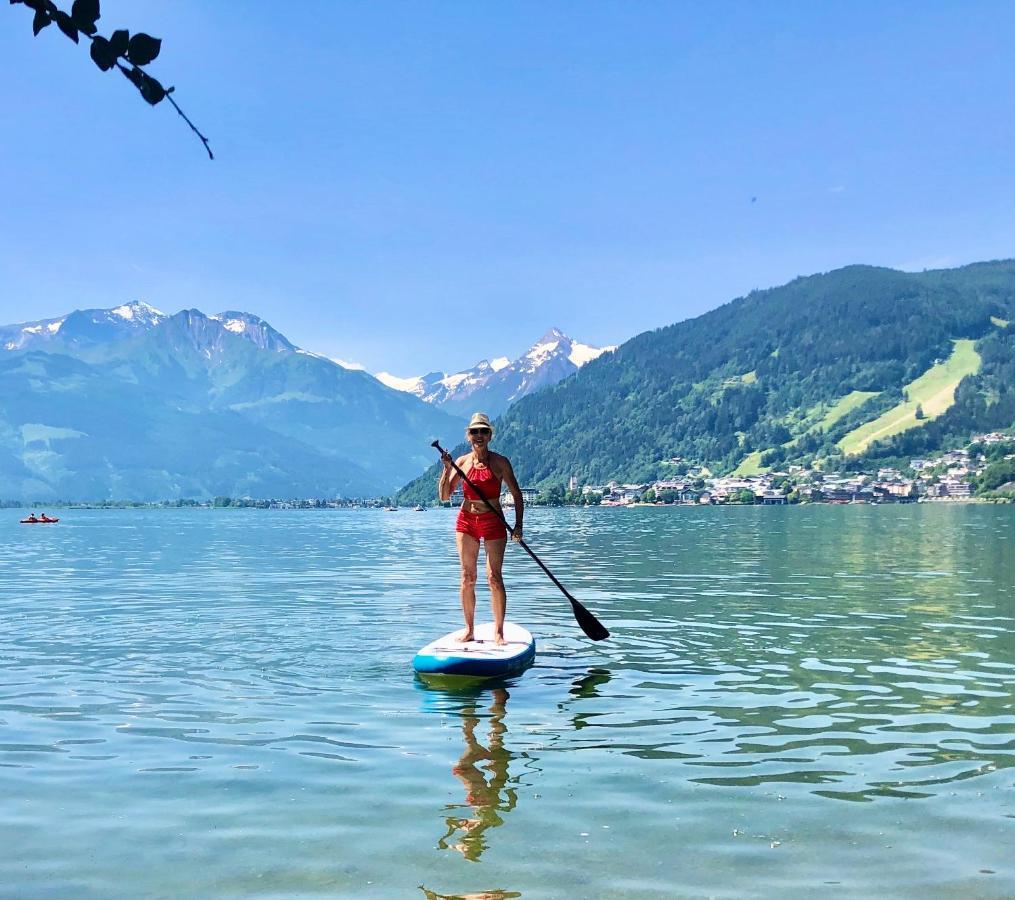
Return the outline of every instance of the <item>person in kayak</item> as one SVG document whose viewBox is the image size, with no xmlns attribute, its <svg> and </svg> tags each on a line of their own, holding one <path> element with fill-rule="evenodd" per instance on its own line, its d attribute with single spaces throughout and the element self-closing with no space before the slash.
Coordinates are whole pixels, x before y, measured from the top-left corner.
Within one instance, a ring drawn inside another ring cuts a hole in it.
<svg viewBox="0 0 1015 900">
<path fill-rule="evenodd" d="M 515 541 L 522 540 L 523 498 L 510 462 L 505 456 L 493 452 L 488 448 L 493 436 L 493 427 L 486 413 L 476 412 L 466 428 L 466 437 L 473 450 L 457 459 L 457 464 L 475 485 L 479 493 L 467 484 L 463 485 L 463 502 L 456 523 L 456 541 L 461 563 L 460 597 L 466 628 L 458 640 L 465 642 L 473 640 L 476 599 L 475 589 L 480 542 L 485 542 L 487 578 L 490 589 L 496 644 L 504 644 L 504 624 L 506 609 L 506 591 L 502 575 L 502 569 L 507 533 L 500 516 L 488 507 L 484 497 L 496 510 L 500 510 L 501 485 L 505 483 L 513 498 L 515 506 L 515 526 L 511 533 Z M 451 456 L 445 452 L 442 458 L 444 466 L 438 482 L 438 496 L 443 501 L 449 500 L 461 479 L 453 467 Z"/>
</svg>

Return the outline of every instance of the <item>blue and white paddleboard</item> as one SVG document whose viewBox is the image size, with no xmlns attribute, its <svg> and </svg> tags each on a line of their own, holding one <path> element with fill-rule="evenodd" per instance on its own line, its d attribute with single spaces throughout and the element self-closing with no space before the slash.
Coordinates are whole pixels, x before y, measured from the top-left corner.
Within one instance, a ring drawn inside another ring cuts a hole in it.
<svg viewBox="0 0 1015 900">
<path fill-rule="evenodd" d="M 534 660 L 536 648 L 534 638 L 526 629 L 514 623 L 506 622 L 504 628 L 505 645 L 494 644 L 494 626 L 491 621 L 476 626 L 474 630 L 475 639 L 466 643 L 455 640 L 456 636 L 462 635 L 462 627 L 427 644 L 416 655 L 413 661 L 413 668 L 422 676 L 459 676 L 486 678 L 507 677 L 524 671 Z"/>
</svg>

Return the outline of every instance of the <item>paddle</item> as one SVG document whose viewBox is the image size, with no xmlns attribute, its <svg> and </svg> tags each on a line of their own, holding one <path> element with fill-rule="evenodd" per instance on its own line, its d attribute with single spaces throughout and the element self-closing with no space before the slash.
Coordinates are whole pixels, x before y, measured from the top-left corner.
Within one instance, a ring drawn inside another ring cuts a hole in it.
<svg viewBox="0 0 1015 900">
<path fill-rule="evenodd" d="M 516 541 L 540 567 L 544 572 L 571 603 L 573 613 L 578 624 L 586 635 L 595 642 L 609 637 L 609 632 L 595 616 L 574 598 L 523 540 Z M 512 530 L 500 509 L 491 503 L 440 445 L 436 439 L 431 445 L 444 457 L 446 456 L 457 473 L 484 501 L 489 509 L 499 517 L 509 532 Z"/>
</svg>

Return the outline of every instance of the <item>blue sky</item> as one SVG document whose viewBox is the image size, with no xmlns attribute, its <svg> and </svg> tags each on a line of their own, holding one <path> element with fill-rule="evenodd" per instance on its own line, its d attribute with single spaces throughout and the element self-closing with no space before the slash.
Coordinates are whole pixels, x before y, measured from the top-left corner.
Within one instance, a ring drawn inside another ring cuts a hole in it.
<svg viewBox="0 0 1015 900">
<path fill-rule="evenodd" d="M 0 114 L 0 323 L 24 321 L 141 298 L 170 313 L 186 307 L 257 312 L 302 347 L 405 375 L 469 366 L 483 356 L 517 355 L 554 324 L 587 343 L 607 344 L 698 314 L 757 287 L 858 262 L 918 270 L 1015 255 L 1015 168 L 1012 164 L 1015 6 L 1005 3 L 931 3 L 425 2 L 227 2 L 103 0 L 100 34 L 124 27 L 163 38 L 162 56 L 149 67 L 211 140 L 215 162 L 166 103 L 151 110 L 119 74 L 102 72 L 53 26 L 33 39 L 30 13 L 23 5 L 0 8 L 0 64 L 6 91 Z"/>
</svg>

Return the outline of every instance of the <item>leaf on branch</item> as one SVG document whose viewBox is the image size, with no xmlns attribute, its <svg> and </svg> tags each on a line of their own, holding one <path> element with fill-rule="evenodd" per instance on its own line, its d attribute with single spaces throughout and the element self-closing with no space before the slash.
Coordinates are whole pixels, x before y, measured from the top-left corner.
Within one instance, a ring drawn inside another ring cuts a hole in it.
<svg viewBox="0 0 1015 900">
<path fill-rule="evenodd" d="M 160 102 L 168 93 L 158 81 L 137 67 L 128 68 L 120 63 L 116 63 L 121 72 L 138 88 L 143 98 L 153 106 Z"/>
<path fill-rule="evenodd" d="M 144 33 L 138 33 L 130 38 L 127 53 L 128 60 L 135 65 L 145 65 L 153 61 L 159 54 L 161 46 L 161 39 L 154 38 Z"/>
<path fill-rule="evenodd" d="M 94 35 L 96 30 L 95 22 L 100 18 L 100 7 L 99 0 L 74 0 L 71 12 L 71 18 L 79 30 L 89 35 Z"/>
<path fill-rule="evenodd" d="M 33 21 L 33 31 L 35 36 L 38 36 L 41 30 L 51 24 L 52 19 L 43 11 L 40 10 L 36 12 Z"/>
<path fill-rule="evenodd" d="M 136 68 L 128 68 L 117 62 L 118 67 L 125 77 L 140 89 L 141 84 L 141 80 L 144 74 L 142 71 Z"/>
<path fill-rule="evenodd" d="M 103 37 L 98 36 L 93 39 L 90 50 L 90 56 L 97 66 L 103 71 L 107 71 L 115 65 L 117 57 L 113 50 L 109 41 Z"/>
<path fill-rule="evenodd" d="M 143 72 L 143 78 L 140 87 L 140 92 L 142 96 L 149 104 L 154 106 L 163 100 L 166 95 L 166 91 L 159 81 Z"/>
<path fill-rule="evenodd" d="M 59 28 L 65 35 L 76 43 L 79 43 L 78 30 L 67 13 L 57 9 L 53 17 Z"/>
<path fill-rule="evenodd" d="M 37 12 L 46 12 L 46 4 L 45 0 L 22 0 L 28 7 L 33 9 Z"/>
<path fill-rule="evenodd" d="M 129 42 L 129 32 L 125 29 L 121 29 L 113 32 L 109 40 L 110 45 L 113 52 L 117 57 L 123 56 L 127 53 Z"/>
</svg>

